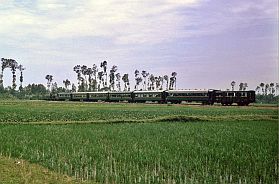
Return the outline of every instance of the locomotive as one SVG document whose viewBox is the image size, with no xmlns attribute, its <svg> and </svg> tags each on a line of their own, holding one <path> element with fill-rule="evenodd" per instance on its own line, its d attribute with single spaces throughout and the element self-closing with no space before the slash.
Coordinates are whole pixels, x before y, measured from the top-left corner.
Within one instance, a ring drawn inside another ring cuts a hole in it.
<svg viewBox="0 0 279 184">
<path fill-rule="evenodd" d="M 111 102 L 124 102 L 136 103 L 140 102 L 144 103 L 146 102 L 169 103 L 194 102 L 201 103 L 205 105 L 212 105 L 215 103 L 220 103 L 223 105 L 231 105 L 235 103 L 240 106 L 249 105 L 249 103 L 255 102 L 255 91 L 229 91 L 215 90 L 169 90 L 147 91 L 139 91 L 107 92 L 67 92 L 59 93 L 51 97 L 51 100 L 58 100 L 81 101 L 87 101 L 96 102 L 100 101 Z"/>
</svg>

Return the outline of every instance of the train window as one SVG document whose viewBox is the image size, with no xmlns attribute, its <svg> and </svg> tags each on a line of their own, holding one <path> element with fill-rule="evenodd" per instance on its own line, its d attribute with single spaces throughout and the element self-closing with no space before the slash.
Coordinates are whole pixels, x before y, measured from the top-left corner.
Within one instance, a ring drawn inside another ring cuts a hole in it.
<svg viewBox="0 0 279 184">
<path fill-rule="evenodd" d="M 231 96 L 234 97 L 235 95 L 236 94 L 231 92 L 227 94 L 229 95 L 227 96 Z"/>
<path fill-rule="evenodd" d="M 247 93 L 243 92 L 241 92 L 241 96 L 246 97 L 247 97 Z"/>
</svg>

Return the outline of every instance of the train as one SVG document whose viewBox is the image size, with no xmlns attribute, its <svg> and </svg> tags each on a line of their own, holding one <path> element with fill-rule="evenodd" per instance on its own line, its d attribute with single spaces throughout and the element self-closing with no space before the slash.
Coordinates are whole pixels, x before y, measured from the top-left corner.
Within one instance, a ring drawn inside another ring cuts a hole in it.
<svg viewBox="0 0 279 184">
<path fill-rule="evenodd" d="M 162 104 L 171 103 L 176 104 L 184 102 L 195 102 L 200 103 L 206 105 L 213 105 L 214 103 L 218 103 L 224 105 L 229 105 L 236 104 L 240 106 L 245 106 L 251 103 L 255 102 L 255 91 L 228 91 L 216 90 L 213 89 L 209 90 L 169 90 L 147 91 L 126 91 L 118 92 L 114 91 L 98 92 L 64 92 L 53 95 L 51 95 L 50 100 L 69 101 L 81 101 L 96 102 L 100 101 L 109 102 L 119 102 L 140 103 L 153 102 Z"/>
</svg>

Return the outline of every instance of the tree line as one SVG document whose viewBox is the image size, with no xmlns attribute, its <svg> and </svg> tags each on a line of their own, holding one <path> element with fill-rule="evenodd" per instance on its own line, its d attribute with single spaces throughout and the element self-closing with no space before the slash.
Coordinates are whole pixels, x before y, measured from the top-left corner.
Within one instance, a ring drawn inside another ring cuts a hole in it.
<svg viewBox="0 0 279 184">
<path fill-rule="evenodd" d="M 24 77 L 23 76 L 24 67 L 15 60 L 11 59 L 1 58 L 0 88 L 1 95 L 0 97 L 5 98 L 13 97 L 33 99 L 39 99 L 50 93 L 65 92 L 105 91 L 120 91 L 143 90 L 169 90 L 176 89 L 177 73 L 173 71 L 170 76 L 166 75 L 160 76 L 156 76 L 144 70 L 140 71 L 136 69 L 134 72 L 133 80 L 135 85 L 131 87 L 131 80 L 126 72 L 122 75 L 118 72 L 118 68 L 115 64 L 108 70 L 108 62 L 104 61 L 100 63 L 99 68 L 95 63 L 90 67 L 83 65 L 77 65 L 73 67 L 73 72 L 75 72 L 77 80 L 77 85 L 68 79 L 63 80 L 64 87 L 58 86 L 57 82 L 54 82 L 54 77 L 50 73 L 44 77 L 47 81 L 46 86 L 42 84 L 29 84 L 24 87 L 22 85 Z M 266 103 L 278 103 L 279 83 L 265 83 L 261 82 L 255 89 L 257 102 Z M 3 84 L 4 70 L 10 70 L 12 74 L 12 85 L 4 88 Z M 247 82 L 240 82 L 238 85 L 239 89 L 235 89 L 237 85 L 235 81 L 231 81 L 231 91 L 238 90 L 243 91 L 247 90 L 248 86 Z M 16 83 L 17 79 L 16 72 L 20 71 L 19 80 L 20 84 L 18 90 L 16 90 L 17 85 Z"/>
<path fill-rule="evenodd" d="M 256 95 L 256 101 L 259 103 L 271 103 L 278 104 L 279 96 L 279 83 L 275 83 L 273 82 L 269 83 L 265 83 L 261 82 L 255 89 Z M 249 84 L 245 83 L 241 82 L 240 84 L 239 82 L 239 91 L 244 91 L 247 89 L 248 85 Z M 235 90 L 236 82 L 232 80 L 231 85 L 232 91 L 234 91 Z"/>
<path fill-rule="evenodd" d="M 19 88 L 20 92 L 23 88 L 22 86 L 23 78 L 23 71 L 26 69 L 22 66 L 24 65 L 18 64 L 18 62 L 16 60 L 12 59 L 1 58 L 1 65 L 0 82 L 0 89 L 4 89 L 3 82 L 3 78 L 4 70 L 6 69 L 10 69 L 12 73 L 12 83 L 11 90 L 15 90 L 17 86 L 16 81 L 16 71 L 19 70 L 20 72 L 20 84 Z"/>
<path fill-rule="evenodd" d="M 99 67 L 94 63 L 91 68 L 85 65 L 77 65 L 73 67 L 73 71 L 76 73 L 77 81 L 77 86 L 68 79 L 63 80 L 64 88 L 65 86 L 66 91 L 76 92 L 97 91 L 120 91 L 143 90 L 150 90 L 176 89 L 177 73 L 172 71 L 170 78 L 168 75 L 160 76 L 156 76 L 144 70 L 141 71 L 137 70 L 134 71 L 134 76 L 135 86 L 131 87 L 130 83 L 131 83 L 129 76 L 127 73 L 121 75 L 118 71 L 118 66 L 114 65 L 108 70 L 108 62 L 106 61 L 101 62 Z M 57 83 L 53 82 L 54 76 L 49 74 L 45 78 L 47 81 L 47 87 L 49 91 L 55 92 L 57 88 Z"/>
<path fill-rule="evenodd" d="M 131 80 L 128 73 L 121 74 L 118 72 L 118 68 L 115 64 L 108 70 L 108 62 L 104 61 L 100 63 L 99 68 L 95 63 L 90 67 L 83 65 L 77 65 L 73 67 L 73 72 L 75 72 L 77 79 L 77 84 L 76 84 L 68 79 L 63 80 L 64 87 L 59 87 L 56 81 L 54 81 L 54 76 L 50 74 L 46 75 L 45 78 L 47 80 L 46 85 L 40 84 L 29 84 L 24 87 L 22 86 L 23 80 L 23 71 L 26 69 L 14 59 L 1 58 L 0 88 L 1 96 L 8 97 L 12 95 L 22 98 L 26 97 L 29 98 L 41 98 L 47 94 L 53 93 L 64 92 L 74 92 L 97 91 L 120 91 L 143 90 L 155 90 L 172 89 L 176 89 L 177 73 L 172 71 L 171 76 L 166 75 L 162 76 L 156 76 L 144 70 L 141 71 L 137 70 L 134 71 L 134 77 L 135 85 L 131 87 Z M 12 85 L 4 88 L 3 81 L 4 75 L 4 71 L 10 69 L 12 73 Z M 17 79 L 16 72 L 19 71 L 20 73 L 19 79 L 20 83 L 18 90 L 16 90 L 17 85 L 16 83 Z"/>
<path fill-rule="evenodd" d="M 279 91 L 279 83 L 275 83 L 271 82 L 272 83 L 266 83 L 266 84 L 262 82 L 262 83 L 259 84 L 255 89 L 256 94 L 261 95 L 272 95 L 274 96 L 278 95 Z M 240 84 L 239 82 L 239 91 L 245 91 L 247 89 L 248 85 L 249 84 L 245 83 L 241 82 Z M 232 81 L 231 84 L 232 91 L 234 91 L 235 90 L 236 82 L 234 81 Z"/>
</svg>

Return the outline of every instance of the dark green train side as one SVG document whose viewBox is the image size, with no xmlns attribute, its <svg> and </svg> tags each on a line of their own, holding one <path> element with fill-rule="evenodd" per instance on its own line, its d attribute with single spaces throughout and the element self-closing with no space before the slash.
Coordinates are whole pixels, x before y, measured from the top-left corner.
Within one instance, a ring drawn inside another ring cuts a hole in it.
<svg viewBox="0 0 279 184">
<path fill-rule="evenodd" d="M 87 101 L 96 102 L 100 101 L 109 102 L 124 102 L 122 101 L 133 103 L 158 102 L 156 103 L 172 103 L 191 102 L 195 102 L 209 105 L 213 105 L 215 103 L 219 103 L 223 105 L 229 105 L 236 104 L 242 106 L 255 102 L 255 91 L 232 91 L 210 90 L 170 90 L 166 91 L 160 90 L 162 91 L 143 91 L 121 92 L 81 92 L 61 93 L 51 96 L 51 100 L 58 100 L 81 101 Z"/>
</svg>

